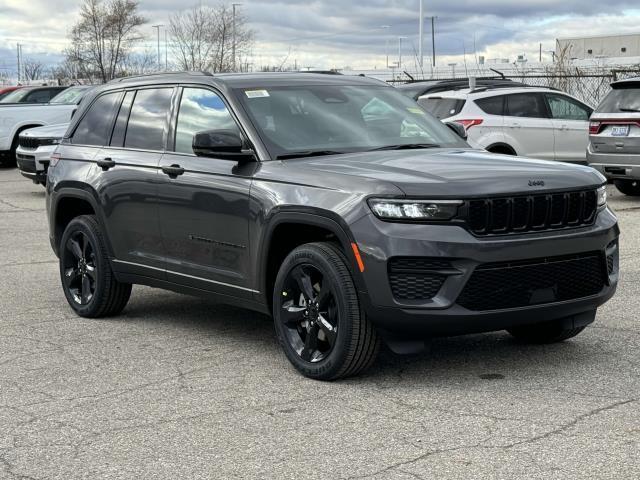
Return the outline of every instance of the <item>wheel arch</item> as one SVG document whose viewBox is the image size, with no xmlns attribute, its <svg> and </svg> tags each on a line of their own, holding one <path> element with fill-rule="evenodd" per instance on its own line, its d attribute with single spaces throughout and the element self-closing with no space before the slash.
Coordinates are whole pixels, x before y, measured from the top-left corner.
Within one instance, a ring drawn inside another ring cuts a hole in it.
<svg viewBox="0 0 640 480">
<path fill-rule="evenodd" d="M 500 153 L 509 152 L 505 154 L 517 155 L 516 149 L 507 143 L 503 142 L 496 142 L 484 148 L 488 151 L 496 153 Z"/>
<path fill-rule="evenodd" d="M 316 241 L 327 241 L 336 243 L 348 259 L 350 268 L 355 284 L 359 291 L 364 290 L 364 283 L 352 249 L 355 242 L 346 223 L 333 212 L 313 209 L 302 210 L 282 210 L 274 214 L 264 226 L 258 253 L 257 275 L 259 283 L 259 290 L 270 311 L 272 303 L 272 296 L 275 278 L 282 260 L 295 248 L 300 245 Z M 296 236 L 290 234 L 296 229 Z"/>
</svg>

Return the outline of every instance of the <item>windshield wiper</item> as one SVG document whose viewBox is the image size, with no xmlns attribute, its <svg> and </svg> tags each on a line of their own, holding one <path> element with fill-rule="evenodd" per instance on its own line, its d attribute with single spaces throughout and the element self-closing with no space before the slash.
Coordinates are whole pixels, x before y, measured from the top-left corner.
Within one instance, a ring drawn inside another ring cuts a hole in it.
<svg viewBox="0 0 640 480">
<path fill-rule="evenodd" d="M 281 160 L 306 157 L 325 156 L 344 154 L 345 152 L 329 150 L 309 150 L 307 151 L 301 151 L 278 155 L 276 158 L 277 160 Z"/>
<path fill-rule="evenodd" d="M 640 109 L 630 108 L 619 108 L 620 111 L 625 112 L 640 112 Z"/>
<path fill-rule="evenodd" d="M 411 144 L 404 144 L 390 145 L 374 148 L 367 151 L 396 150 L 411 149 L 434 148 L 440 148 L 442 145 L 431 143 L 415 143 Z"/>
</svg>

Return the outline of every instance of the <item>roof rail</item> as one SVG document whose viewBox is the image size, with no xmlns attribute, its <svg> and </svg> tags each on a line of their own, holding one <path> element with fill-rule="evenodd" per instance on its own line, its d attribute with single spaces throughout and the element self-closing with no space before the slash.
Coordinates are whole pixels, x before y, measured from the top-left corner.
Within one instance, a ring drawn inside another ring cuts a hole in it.
<svg viewBox="0 0 640 480">
<path fill-rule="evenodd" d="M 182 75 L 205 76 L 213 76 L 213 74 L 209 72 L 201 72 L 179 71 L 174 72 L 158 72 L 154 73 L 131 76 L 123 77 L 113 79 L 107 83 L 117 83 L 137 80 L 138 79 L 170 75 Z"/>
</svg>

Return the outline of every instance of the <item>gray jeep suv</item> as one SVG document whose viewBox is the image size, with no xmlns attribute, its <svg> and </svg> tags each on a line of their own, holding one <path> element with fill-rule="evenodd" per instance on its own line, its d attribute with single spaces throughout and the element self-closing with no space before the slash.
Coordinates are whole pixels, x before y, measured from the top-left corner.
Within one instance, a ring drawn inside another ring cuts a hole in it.
<svg viewBox="0 0 640 480">
<path fill-rule="evenodd" d="M 607 178 L 612 179 L 615 185 L 622 193 L 632 196 L 640 196 L 640 78 L 632 78 L 615 82 L 611 84 L 612 89 L 596 109 L 590 120 L 589 143 L 587 151 L 587 158 L 588 164 L 603 173 Z"/>
<path fill-rule="evenodd" d="M 605 178 L 591 168 L 508 157 L 471 149 L 460 137 L 394 88 L 367 78 L 313 74 L 181 74 L 127 78 L 99 87 L 84 100 L 51 161 L 48 172 L 47 203 L 51 243 L 60 260 L 61 281 L 69 305 L 82 317 L 117 315 L 127 304 L 133 283 L 204 296 L 273 315 L 277 336 L 289 360 L 303 374 L 316 379 L 334 379 L 359 373 L 372 363 L 383 339 L 396 351 L 408 351 L 425 337 L 506 329 L 521 341 L 556 342 L 575 336 L 594 320 L 596 309 L 613 295 L 618 281 L 618 222 L 606 205 Z"/>
</svg>

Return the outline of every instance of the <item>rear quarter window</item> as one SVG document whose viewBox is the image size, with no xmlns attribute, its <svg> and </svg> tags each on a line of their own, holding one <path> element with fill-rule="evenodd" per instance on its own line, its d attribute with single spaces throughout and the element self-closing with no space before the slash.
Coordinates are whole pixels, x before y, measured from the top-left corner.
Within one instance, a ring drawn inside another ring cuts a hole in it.
<svg viewBox="0 0 640 480">
<path fill-rule="evenodd" d="M 466 102 L 464 99 L 433 97 L 423 98 L 418 100 L 418 104 L 438 119 L 444 119 L 459 114 L 464 106 Z"/>
<path fill-rule="evenodd" d="M 497 96 L 489 97 L 474 100 L 476 104 L 483 112 L 492 115 L 496 115 L 500 116 L 504 115 L 504 101 L 505 97 L 502 95 Z"/>
<path fill-rule="evenodd" d="M 597 113 L 625 113 L 637 111 L 640 111 L 640 85 L 634 85 L 624 88 L 615 88 L 605 97 L 595 111 Z"/>
</svg>

